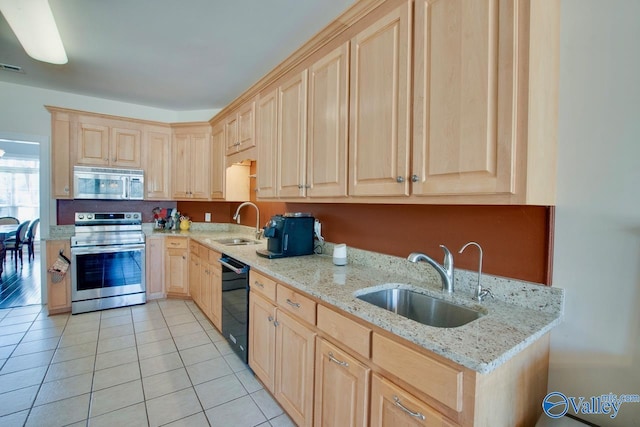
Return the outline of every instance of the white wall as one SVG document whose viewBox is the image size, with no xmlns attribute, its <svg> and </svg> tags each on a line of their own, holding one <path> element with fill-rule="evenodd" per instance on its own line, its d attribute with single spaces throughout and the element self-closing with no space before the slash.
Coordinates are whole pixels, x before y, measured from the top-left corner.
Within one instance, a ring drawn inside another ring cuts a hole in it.
<svg viewBox="0 0 640 427">
<path fill-rule="evenodd" d="M 640 48 L 640 0 L 562 0 L 560 89 L 558 149 L 558 187 L 553 284 L 566 289 L 565 321 L 553 331 L 549 391 L 559 391 L 568 396 L 589 397 L 604 394 L 640 394 Z M 640 403 L 625 403 L 615 419 L 605 416 L 578 416 L 602 426 L 640 426 Z"/>
</svg>

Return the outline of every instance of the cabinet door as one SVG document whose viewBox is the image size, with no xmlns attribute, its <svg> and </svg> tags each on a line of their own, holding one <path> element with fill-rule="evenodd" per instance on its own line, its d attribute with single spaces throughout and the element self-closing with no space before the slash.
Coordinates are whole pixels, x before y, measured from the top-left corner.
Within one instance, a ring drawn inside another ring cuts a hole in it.
<svg viewBox="0 0 640 427">
<path fill-rule="evenodd" d="M 78 134 L 76 151 L 77 153 L 77 164 L 107 166 L 109 165 L 109 127 L 97 124 L 86 123 L 79 122 L 78 127 Z"/>
<path fill-rule="evenodd" d="M 188 253 L 186 249 L 182 248 L 166 248 L 165 265 L 165 274 L 167 293 L 184 297 L 188 295 Z"/>
<path fill-rule="evenodd" d="M 418 426 L 425 427 L 454 427 L 454 423 L 451 423 L 439 413 L 401 388 L 382 377 L 373 373 L 371 392 L 371 427 L 414 427 Z"/>
<path fill-rule="evenodd" d="M 311 426 L 313 422 L 313 391 L 315 344 L 315 333 L 292 317 L 279 310 L 277 314 L 276 341 L 276 361 L 275 396 L 278 401 L 298 426 Z"/>
<path fill-rule="evenodd" d="M 239 143 L 238 138 L 238 116 L 235 112 L 225 120 L 225 130 L 226 150 L 226 154 L 229 155 L 236 153 L 238 150 Z"/>
<path fill-rule="evenodd" d="M 201 258 L 197 255 L 190 251 L 189 258 L 189 292 L 191 297 L 196 304 L 204 311 L 202 297 L 202 290 L 206 285 L 202 279 L 201 274 Z"/>
<path fill-rule="evenodd" d="M 307 70 L 304 71 L 281 85 L 278 89 L 278 150 L 277 187 L 277 196 L 291 198 L 304 197 L 306 193 L 305 183 L 306 173 L 306 133 L 307 89 Z"/>
<path fill-rule="evenodd" d="M 220 265 L 215 263 L 209 263 L 211 281 L 209 301 L 210 299 L 210 310 L 212 322 L 217 329 L 221 331 L 222 329 L 222 322 L 221 318 L 222 314 L 222 278 Z"/>
<path fill-rule="evenodd" d="M 142 164 L 141 159 L 141 130 L 129 129 L 114 127 L 111 130 L 110 161 L 110 165 L 113 166 L 131 168 L 140 168 Z"/>
<path fill-rule="evenodd" d="M 410 194 L 407 179 L 410 149 L 410 126 L 409 105 L 410 101 L 411 15 L 412 2 L 409 0 L 355 36 L 351 41 L 351 96 L 349 158 L 349 194 L 355 196 L 400 196 Z"/>
<path fill-rule="evenodd" d="M 175 199 L 185 199 L 190 198 L 189 189 L 191 174 L 190 151 L 189 147 L 190 139 L 188 135 L 184 134 L 175 134 L 172 139 L 171 180 L 172 194 Z"/>
<path fill-rule="evenodd" d="M 54 283 L 50 273 L 47 273 L 47 293 L 48 297 L 47 304 L 48 314 L 52 314 L 71 311 L 71 272 L 70 268 L 61 281 Z M 55 262 L 58 256 L 61 251 L 67 258 L 71 258 L 70 249 L 70 240 L 52 240 L 46 242 L 46 258 L 47 266 L 52 266 Z"/>
<path fill-rule="evenodd" d="M 190 179 L 190 196 L 194 199 L 202 199 L 207 200 L 209 197 L 209 178 L 210 134 L 205 133 L 191 134 L 190 152 L 191 160 L 191 168 L 188 172 Z"/>
<path fill-rule="evenodd" d="M 144 146 L 144 162 L 146 195 L 146 199 L 157 200 L 169 199 L 171 197 L 170 188 L 170 150 L 171 136 L 169 130 L 164 132 L 160 131 L 150 131 L 146 132 L 146 142 Z"/>
<path fill-rule="evenodd" d="M 275 362 L 276 328 L 274 324 L 276 315 L 276 307 L 270 302 L 252 291 L 249 296 L 249 338 L 248 359 L 249 365 L 268 390 L 273 393 L 275 389 Z"/>
<path fill-rule="evenodd" d="M 276 197 L 277 144 L 277 90 L 275 89 L 265 94 L 261 94 L 257 103 L 257 124 L 256 135 L 258 150 L 257 175 L 257 181 L 256 185 L 257 193 L 257 198 L 272 198 Z"/>
<path fill-rule="evenodd" d="M 518 62 L 513 57 L 517 33 L 514 29 L 514 7 L 512 2 L 499 2 L 488 0 L 461 2 L 417 0 L 416 7 L 414 86 L 414 118 L 412 192 L 419 195 L 489 194 L 514 192 L 515 142 L 515 68 Z"/>
<path fill-rule="evenodd" d="M 238 112 L 238 130 L 238 151 L 245 150 L 255 146 L 255 100 L 252 100 L 244 105 Z"/>
<path fill-rule="evenodd" d="M 315 398 L 315 426 L 339 426 L 364 427 L 368 425 L 369 403 L 368 397 L 370 369 L 332 344 L 318 337 L 316 343 Z"/>
<path fill-rule="evenodd" d="M 146 239 L 146 289 L 147 299 L 162 298 L 165 296 L 164 281 L 164 257 L 165 251 L 163 238 L 159 236 L 151 236 Z"/>
<path fill-rule="evenodd" d="M 210 197 L 213 199 L 223 199 L 225 196 L 225 182 L 226 170 L 225 147 L 225 137 L 224 126 L 222 123 L 213 128 L 212 135 L 210 174 L 211 178 L 210 187 Z"/>
<path fill-rule="evenodd" d="M 345 43 L 312 65 L 309 70 L 309 109 L 307 150 L 308 154 L 307 167 L 307 197 L 339 197 L 347 195 L 347 164 L 348 110 L 349 44 Z"/>
<path fill-rule="evenodd" d="M 73 198 L 72 181 L 71 149 L 72 145 L 71 138 L 73 136 L 69 114 L 64 113 L 52 112 L 52 136 L 51 159 L 51 170 L 52 176 L 51 187 L 52 197 L 56 199 L 68 199 Z"/>
</svg>

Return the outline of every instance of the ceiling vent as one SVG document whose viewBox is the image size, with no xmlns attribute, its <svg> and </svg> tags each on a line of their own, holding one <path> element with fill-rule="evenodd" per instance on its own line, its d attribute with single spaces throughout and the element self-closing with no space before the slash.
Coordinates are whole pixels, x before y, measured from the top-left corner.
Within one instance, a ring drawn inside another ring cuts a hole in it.
<svg viewBox="0 0 640 427">
<path fill-rule="evenodd" d="M 5 71 L 9 71 L 19 73 L 25 73 L 23 69 L 19 66 L 1 63 L 0 64 L 0 69 Z"/>
</svg>

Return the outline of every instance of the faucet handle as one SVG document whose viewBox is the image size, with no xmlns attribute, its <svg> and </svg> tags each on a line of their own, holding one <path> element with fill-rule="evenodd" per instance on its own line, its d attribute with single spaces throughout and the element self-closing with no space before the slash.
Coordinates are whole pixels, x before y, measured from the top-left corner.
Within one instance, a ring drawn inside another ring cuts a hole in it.
<svg viewBox="0 0 640 427">
<path fill-rule="evenodd" d="M 439 245 L 443 250 L 445 255 L 444 258 L 443 265 L 446 270 L 453 270 L 453 256 L 449 250 L 445 245 Z"/>
</svg>

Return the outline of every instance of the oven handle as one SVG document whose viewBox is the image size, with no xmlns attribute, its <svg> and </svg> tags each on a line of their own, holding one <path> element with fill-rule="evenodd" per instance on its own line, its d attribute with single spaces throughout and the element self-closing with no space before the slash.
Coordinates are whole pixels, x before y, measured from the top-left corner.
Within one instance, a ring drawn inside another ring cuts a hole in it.
<svg viewBox="0 0 640 427">
<path fill-rule="evenodd" d="M 87 255 L 101 253 L 109 253 L 130 251 L 141 250 L 146 250 L 146 244 L 126 244 L 124 245 L 116 245 L 94 246 L 85 246 L 71 247 L 71 251 L 72 255 Z"/>
<path fill-rule="evenodd" d="M 228 263 L 229 259 L 224 257 L 219 259 L 219 262 L 224 266 L 228 268 L 237 274 L 243 274 L 248 272 L 249 268 L 248 266 L 245 266 L 241 268 L 238 268 Z"/>
</svg>

